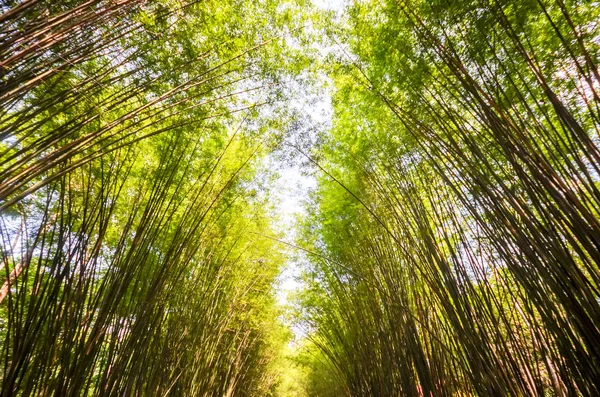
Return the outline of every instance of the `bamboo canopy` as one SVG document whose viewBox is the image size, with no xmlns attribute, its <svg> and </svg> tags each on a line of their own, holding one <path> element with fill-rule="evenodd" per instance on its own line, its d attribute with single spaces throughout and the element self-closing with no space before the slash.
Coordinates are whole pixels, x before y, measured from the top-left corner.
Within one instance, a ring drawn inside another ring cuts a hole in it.
<svg viewBox="0 0 600 397">
<path fill-rule="evenodd" d="M 410 0 L 358 0 L 326 5 L 307 1 L 161 0 L 7 0 L 0 2 L 0 304 L 0 396 L 113 396 L 598 396 L 600 388 L 600 7 L 588 0 L 464 0 L 453 2 Z M 277 168 L 302 170 L 283 185 L 308 177 L 316 185 L 293 200 L 305 202 L 295 221 L 286 221 Z M 277 297 L 284 268 L 297 267 L 299 288 L 284 307 Z"/>
</svg>

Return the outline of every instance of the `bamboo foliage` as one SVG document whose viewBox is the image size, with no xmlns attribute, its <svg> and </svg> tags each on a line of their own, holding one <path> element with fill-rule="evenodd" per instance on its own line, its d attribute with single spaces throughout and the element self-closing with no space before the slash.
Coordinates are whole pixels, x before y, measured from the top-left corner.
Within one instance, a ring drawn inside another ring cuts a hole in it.
<svg viewBox="0 0 600 397">
<path fill-rule="evenodd" d="M 273 12 L 264 4 L 240 6 L 231 2 L 101 1 L 47 2 L 35 1 L 3 3 L 0 18 L 0 61 L 2 74 L 0 128 L 0 196 L 3 286 L 0 292 L 0 343 L 2 354 L 1 395 L 269 395 L 276 386 L 272 365 L 281 328 L 264 326 L 278 317 L 270 290 L 283 258 L 266 241 L 253 241 L 253 231 L 270 229 L 268 196 L 262 187 L 269 172 L 259 171 L 261 158 L 277 141 L 271 131 L 286 120 L 276 120 L 279 78 L 287 72 L 273 68 L 291 52 L 280 44 L 267 60 L 259 53 L 294 28 L 272 18 L 267 33 L 261 15 Z M 257 22 L 242 32 L 250 8 Z"/>
<path fill-rule="evenodd" d="M 211 10 L 200 9 L 194 2 L 170 9 L 160 3 L 150 3 L 140 10 L 128 2 L 84 3 L 68 11 L 56 21 L 51 17 L 48 21 L 35 15 L 49 13 L 45 7 L 33 2 L 20 13 L 33 14 L 30 21 L 33 41 L 18 59 L 6 58 L 5 63 L 10 72 L 5 78 L 7 90 L 15 84 L 23 93 L 10 91 L 4 106 L 2 137 L 7 143 L 3 151 L 2 186 L 0 197 L 4 202 L 1 208 L 6 208 L 55 178 L 108 152 L 148 137 L 199 123 L 203 121 L 262 104 L 254 102 L 236 108 L 230 104 L 233 97 L 258 90 L 273 89 L 273 84 L 256 82 L 253 87 L 252 78 L 261 70 L 249 60 L 250 55 L 274 40 L 276 35 L 243 48 L 227 45 L 227 38 L 217 37 L 224 42 L 212 43 L 204 48 L 195 45 L 186 35 L 196 28 L 198 18 Z M 46 31 L 55 25 L 69 33 L 60 41 L 47 39 L 54 43 L 50 49 L 34 40 L 51 35 Z M 56 167 L 72 157 L 77 158 L 62 173 L 56 172 Z M 22 30 L 29 31 L 27 27 L 12 26 L 8 24 L 5 31 Z M 24 38 L 13 46 L 24 47 L 29 39 Z M 21 14 L 16 12 L 14 25 L 19 25 Z M 77 16 L 85 10 L 80 27 Z M 73 59 L 73 52 L 86 54 Z M 246 87 L 233 91 L 245 81 Z M 14 52 L 15 48 L 8 47 L 6 54 Z M 80 32 L 81 38 L 69 29 Z M 177 54 L 177 58 L 171 57 L 172 51 Z M 62 28 L 61 21 L 68 25 Z"/>
<path fill-rule="evenodd" d="M 44 221 L 33 242 L 23 242 L 27 249 L 36 253 L 21 259 L 23 271 L 7 298 L 8 321 L 5 328 L 3 393 L 76 395 L 87 394 L 184 394 L 195 388 L 201 396 L 226 388 L 251 390 L 256 377 L 247 377 L 242 368 L 230 375 L 232 379 L 222 378 L 239 356 L 249 360 L 260 345 L 260 335 L 243 320 L 235 320 L 240 310 L 238 301 L 253 293 L 252 283 L 266 283 L 274 274 L 258 274 L 245 285 L 227 286 L 230 269 L 252 259 L 239 247 L 239 232 L 224 229 L 219 237 L 215 230 L 228 206 L 235 205 L 236 196 L 219 205 L 247 160 L 238 165 L 227 181 L 210 174 L 217 169 L 219 160 L 192 185 L 182 182 L 189 176 L 179 165 L 194 153 L 178 153 L 179 144 L 175 138 L 168 142 L 168 149 L 153 177 L 135 191 L 131 204 L 119 210 L 116 197 L 128 175 L 113 169 L 103 170 L 108 176 L 98 181 L 87 181 L 88 189 L 79 196 L 73 187 L 76 180 L 90 178 L 89 170 L 74 172 L 49 190 L 43 217 L 60 219 L 49 228 Z M 116 211 L 126 218 L 123 230 L 114 231 Z M 189 190 L 177 199 L 173 189 Z M 231 351 L 232 355 L 217 355 L 214 350 Z M 181 355 L 182 350 L 192 357 L 186 360 Z M 203 385 L 209 375 L 216 379 Z M 123 159 L 123 167 L 131 166 Z"/>
<path fill-rule="evenodd" d="M 599 13 L 595 3 L 582 0 L 479 1 L 364 0 L 351 3 L 340 26 L 302 2 L 123 0 L 58 1 L 20 0 L 0 3 L 0 226 L 2 273 L 0 292 L 0 340 L 2 366 L 0 395 L 91 395 L 274 395 L 281 369 L 275 367 L 283 334 L 271 288 L 283 259 L 279 237 L 272 232 L 268 171 L 259 162 L 281 143 L 282 131 L 297 135 L 302 127 L 281 104 L 300 93 L 300 84 L 284 85 L 289 76 L 324 80 L 325 71 L 335 86 L 332 127 L 314 148 L 292 147 L 321 174 L 300 244 L 287 244 L 310 257 L 306 290 L 300 294 L 299 321 L 307 327 L 310 396 L 598 395 L 600 374 L 600 147 Z M 306 63 L 315 47 L 302 47 L 304 30 L 313 35 L 319 26 L 335 46 L 316 49 L 331 51 L 323 69 Z M 314 137 L 290 136 L 303 143 Z"/>
<path fill-rule="evenodd" d="M 462 2 L 456 5 L 399 1 L 374 4 L 356 2 L 350 12 L 352 55 L 342 54 L 350 67 L 337 71 L 340 98 L 332 142 L 322 145 L 328 172 L 317 200 L 322 204 L 313 221 L 322 223 L 319 240 L 310 239 L 330 260 L 317 265 L 318 278 L 326 278 L 319 294 L 337 302 L 328 307 L 334 314 L 307 311 L 309 320 L 316 329 L 315 342 L 334 366 L 350 395 L 596 395 L 598 391 L 598 240 L 598 86 L 597 10 L 585 2 Z"/>
</svg>

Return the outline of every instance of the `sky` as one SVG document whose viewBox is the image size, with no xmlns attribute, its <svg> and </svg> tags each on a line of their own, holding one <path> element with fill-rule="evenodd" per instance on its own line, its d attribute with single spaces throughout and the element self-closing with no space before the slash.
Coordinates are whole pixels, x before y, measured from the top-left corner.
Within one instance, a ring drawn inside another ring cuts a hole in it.
<svg viewBox="0 0 600 397">
<path fill-rule="evenodd" d="M 338 12 L 342 11 L 346 2 L 345 0 L 312 0 L 312 3 L 317 7 Z"/>
<path fill-rule="evenodd" d="M 309 194 L 317 188 L 315 169 L 307 169 L 305 160 L 303 166 L 301 154 L 296 157 L 285 161 L 275 158 L 271 159 L 278 172 L 278 177 L 275 183 L 273 192 L 276 200 L 276 210 L 278 217 L 277 229 L 285 234 L 283 240 L 294 244 L 299 230 L 298 220 L 306 215 L 306 208 L 309 204 Z M 299 93 L 298 97 L 289 105 L 298 109 L 304 115 L 308 116 L 308 123 L 321 129 L 326 129 L 330 126 L 333 110 L 331 102 L 331 97 L 328 90 L 322 90 L 321 95 L 316 97 L 306 93 Z M 277 291 L 278 302 L 284 305 L 288 303 L 288 294 L 302 288 L 302 284 L 298 281 L 301 271 L 300 264 L 293 259 L 296 255 L 289 255 L 291 259 L 285 266 L 279 278 L 279 285 Z M 303 131 L 299 133 L 317 134 L 317 131 L 309 132 Z M 287 247 L 288 252 L 294 249 Z M 289 137 L 291 141 L 295 137 Z"/>
<path fill-rule="evenodd" d="M 277 204 L 276 211 L 279 216 L 279 222 L 278 229 L 284 233 L 284 241 L 294 244 L 299 228 L 298 219 L 306 215 L 306 207 L 309 203 L 309 194 L 317 188 L 317 180 L 313 170 L 308 170 L 301 165 L 299 160 L 295 161 L 279 161 L 275 159 L 270 159 L 275 163 L 279 176 L 275 183 L 274 191 Z M 311 124 L 321 126 L 318 128 L 330 128 L 333 112 L 330 91 L 324 88 L 317 96 L 313 94 L 300 92 L 290 105 L 298 109 L 309 118 Z M 282 248 L 288 251 L 290 260 L 285 264 L 279 277 L 276 291 L 278 302 L 283 306 L 290 304 L 290 295 L 303 288 L 300 278 L 302 271 L 302 255 L 294 255 L 293 248 Z M 343 11 L 345 0 L 313 0 L 313 4 L 323 9 L 334 11 L 339 14 Z M 292 330 L 298 339 L 303 335 L 303 331 L 292 326 Z M 328 49 L 318 48 L 322 55 Z M 323 76 L 324 82 L 327 77 Z"/>
</svg>

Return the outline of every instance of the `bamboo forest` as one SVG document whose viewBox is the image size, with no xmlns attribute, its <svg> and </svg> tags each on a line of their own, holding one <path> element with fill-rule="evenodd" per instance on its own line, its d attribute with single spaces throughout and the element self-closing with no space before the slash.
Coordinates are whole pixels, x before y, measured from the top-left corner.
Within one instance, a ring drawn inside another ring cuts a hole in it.
<svg viewBox="0 0 600 397">
<path fill-rule="evenodd" d="M 596 0 L 0 0 L 0 396 L 146 396 L 301 397 L 600 396 L 600 3 Z"/>
</svg>

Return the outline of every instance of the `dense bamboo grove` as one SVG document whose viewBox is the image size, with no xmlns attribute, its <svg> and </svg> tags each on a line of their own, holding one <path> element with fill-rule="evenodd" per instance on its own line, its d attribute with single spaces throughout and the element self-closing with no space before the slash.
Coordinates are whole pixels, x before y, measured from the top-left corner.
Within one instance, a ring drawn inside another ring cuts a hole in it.
<svg viewBox="0 0 600 397">
<path fill-rule="evenodd" d="M 319 166 L 325 173 L 315 199 L 318 205 L 305 231 L 306 239 L 322 257 L 313 271 L 312 291 L 305 293 L 305 315 L 314 330 L 313 345 L 331 372 L 329 386 L 315 379 L 314 390 L 334 390 L 328 395 L 599 395 L 600 389 L 599 209 L 598 178 L 599 86 L 599 12 L 595 2 L 509 1 L 420 2 L 416 1 L 357 2 L 349 9 L 347 30 L 330 35 L 349 44 L 335 72 L 334 127 L 321 149 Z"/>
<path fill-rule="evenodd" d="M 300 1 L 91 0 L 84 1 L 0 0 L 0 224 L 2 271 L 0 294 L 1 395 L 281 396 L 600 396 L 600 6 L 588 0 L 457 1 L 355 0 L 337 14 Z M 297 232 L 281 237 L 272 164 L 277 161 L 297 162 L 318 179 Z M 288 313 L 302 333 L 291 346 L 289 322 L 275 296 L 276 280 L 292 250 L 303 263 L 303 285 Z M 331 99 L 332 119 L 317 123 L 311 115 Z M 297 109 L 316 92 L 323 94 L 314 108 Z"/>
<path fill-rule="evenodd" d="M 2 137 L 0 179 L 3 286 L 1 292 L 1 395 L 77 396 L 88 395 L 269 395 L 277 385 L 277 353 L 287 333 L 277 322 L 278 311 L 271 288 L 283 258 L 270 240 L 255 241 L 252 232 L 271 233 L 271 212 L 265 187 L 271 177 L 259 160 L 277 143 L 279 126 L 285 124 L 278 101 L 285 96 L 279 84 L 293 68 L 297 58 L 282 38 L 297 29 L 291 8 L 274 16 L 273 4 L 240 5 L 234 2 L 111 1 L 72 1 L 50 2 L 30 0 L 3 3 L 0 32 L 2 82 L 0 125 Z M 285 60 L 288 69 L 274 68 Z"/>
</svg>

